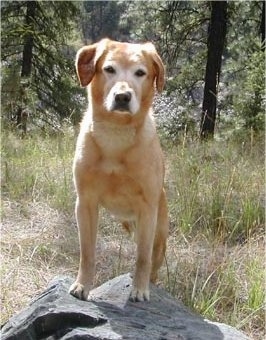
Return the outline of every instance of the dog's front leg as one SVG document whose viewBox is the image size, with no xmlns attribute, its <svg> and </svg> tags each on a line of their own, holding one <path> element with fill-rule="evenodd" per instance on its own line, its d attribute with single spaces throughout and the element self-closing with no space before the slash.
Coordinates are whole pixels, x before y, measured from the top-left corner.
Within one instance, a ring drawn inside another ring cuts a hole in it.
<svg viewBox="0 0 266 340">
<path fill-rule="evenodd" d="M 131 301 L 149 301 L 149 287 L 150 277 L 152 258 L 152 252 L 155 233 L 157 214 L 155 211 L 150 212 L 146 212 L 141 214 L 137 226 L 137 252 L 136 267 L 134 276 L 133 281 L 133 286 L 130 298 Z"/>
<path fill-rule="evenodd" d="M 83 300 L 87 300 L 91 288 L 92 288 L 94 276 L 95 268 L 95 253 L 96 239 L 98 219 L 98 206 L 87 201 L 83 199 L 77 198 L 76 205 L 76 217 L 79 231 L 80 253 L 80 260 L 79 269 L 76 281 L 71 285 L 69 292 L 78 298 Z"/>
</svg>

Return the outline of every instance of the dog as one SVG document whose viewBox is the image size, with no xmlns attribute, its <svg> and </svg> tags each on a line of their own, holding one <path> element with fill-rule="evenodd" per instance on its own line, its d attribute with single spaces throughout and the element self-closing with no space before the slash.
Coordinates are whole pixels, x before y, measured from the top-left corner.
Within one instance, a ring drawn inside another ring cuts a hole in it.
<svg viewBox="0 0 266 340">
<path fill-rule="evenodd" d="M 73 170 L 75 187 L 77 195 L 75 211 L 79 231 L 80 251 L 80 262 L 77 278 L 70 288 L 70 293 L 80 299 L 87 300 L 92 287 L 95 269 L 95 249 L 99 207 L 103 206 L 119 219 L 127 230 L 134 230 L 137 247 L 136 263 L 131 292 L 129 299 L 133 301 L 149 301 L 149 282 L 155 282 L 158 270 L 164 258 L 168 233 L 168 215 L 166 197 L 164 189 L 164 165 L 163 156 L 152 115 L 152 103 L 156 88 L 159 93 L 163 90 L 165 69 L 161 59 L 152 43 L 134 44 L 103 39 L 98 42 L 81 48 L 77 53 L 76 62 L 77 74 L 82 87 L 88 87 L 88 109 L 81 124 L 75 152 Z"/>
</svg>

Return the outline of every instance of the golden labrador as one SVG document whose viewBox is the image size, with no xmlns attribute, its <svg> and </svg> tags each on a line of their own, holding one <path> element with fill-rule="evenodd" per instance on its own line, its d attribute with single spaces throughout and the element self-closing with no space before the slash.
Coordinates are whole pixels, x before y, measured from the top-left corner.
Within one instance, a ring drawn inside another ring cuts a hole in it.
<svg viewBox="0 0 266 340">
<path fill-rule="evenodd" d="M 133 286 L 130 298 L 133 301 L 149 300 L 149 281 L 156 281 L 157 272 L 163 261 L 164 257 L 168 232 L 168 217 L 166 199 L 164 189 L 164 170 L 163 157 L 152 114 L 152 103 L 156 87 L 160 93 L 164 85 L 164 66 L 152 43 L 138 44 L 123 43 L 104 39 L 99 42 L 82 48 L 77 52 L 76 65 L 77 73 L 82 87 L 88 86 L 88 98 L 89 106 L 82 122 L 78 138 L 74 160 L 74 181 L 77 194 L 76 209 L 76 217 L 79 230 L 80 250 L 80 262 L 77 278 L 70 288 L 70 293 L 81 299 L 88 299 L 93 283 L 95 267 L 95 248 L 99 206 L 103 206 L 122 221 L 125 228 L 129 230 L 134 229 L 137 246 L 136 266 L 133 281 Z"/>
</svg>

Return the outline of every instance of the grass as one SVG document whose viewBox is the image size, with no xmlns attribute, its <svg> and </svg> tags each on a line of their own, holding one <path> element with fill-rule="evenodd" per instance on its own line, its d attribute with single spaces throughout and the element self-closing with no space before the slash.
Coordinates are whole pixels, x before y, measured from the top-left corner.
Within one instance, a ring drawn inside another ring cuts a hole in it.
<svg viewBox="0 0 266 340">
<path fill-rule="evenodd" d="M 193 143 L 182 149 L 172 149 L 168 160 L 171 164 L 170 177 L 173 182 L 172 189 L 170 183 L 170 210 L 173 216 L 177 218 L 176 223 L 183 233 L 188 234 L 200 229 L 206 235 L 220 241 L 234 241 L 247 238 L 252 233 L 264 230 L 264 207 L 263 203 L 264 195 L 264 156 L 263 145 L 258 144 L 257 148 L 250 151 L 249 145 L 245 145 L 246 151 L 242 150 L 243 146 L 228 142 L 210 142 L 205 144 Z"/>
<path fill-rule="evenodd" d="M 7 136 L 3 133 L 2 140 L 2 194 L 15 200 L 24 200 L 34 202 L 43 202 L 47 203 L 53 207 L 66 212 L 71 210 L 73 206 L 74 196 L 72 181 L 71 167 L 75 143 L 73 134 L 70 129 L 63 134 L 50 136 L 36 135 L 23 139 L 18 138 L 15 134 L 11 133 Z"/>
<path fill-rule="evenodd" d="M 211 320 L 227 323 L 244 331 L 255 339 L 264 339 L 264 302 L 265 296 L 264 237 L 264 141 L 261 137 L 256 140 L 244 140 L 214 141 L 202 144 L 183 140 L 179 145 L 174 146 L 170 143 L 164 142 L 166 158 L 167 177 L 166 184 L 169 202 L 170 222 L 170 232 L 165 264 L 160 273 L 160 284 L 183 303 Z M 28 304 L 32 297 L 42 291 L 55 275 L 76 275 L 79 256 L 79 250 L 76 226 L 73 213 L 75 197 L 72 181 L 72 161 L 76 135 L 71 129 L 65 129 L 63 133 L 51 136 L 34 134 L 21 139 L 10 131 L 2 131 L 2 215 L 1 248 L 2 323 L 15 313 Z M 94 282 L 97 285 L 121 273 L 131 271 L 134 265 L 135 246 L 119 226 L 103 212 L 97 245 L 97 274 Z"/>
</svg>

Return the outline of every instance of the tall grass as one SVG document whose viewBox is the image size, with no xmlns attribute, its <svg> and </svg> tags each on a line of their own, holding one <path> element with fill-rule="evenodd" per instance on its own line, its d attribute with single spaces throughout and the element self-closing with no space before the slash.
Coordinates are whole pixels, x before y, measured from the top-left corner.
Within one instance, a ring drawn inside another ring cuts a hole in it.
<svg viewBox="0 0 266 340">
<path fill-rule="evenodd" d="M 265 226 L 264 193 L 264 137 L 259 137 L 255 140 L 247 136 L 245 140 L 212 141 L 207 143 L 189 142 L 182 142 L 175 147 L 167 148 L 168 178 L 167 185 L 168 191 L 171 227 L 167 257 L 167 269 L 164 273 L 164 283 L 172 294 L 181 299 L 184 303 L 208 318 L 231 324 L 246 331 L 257 339 L 263 338 L 265 314 L 264 306 L 265 292 L 265 281 L 264 230 Z"/>
<path fill-rule="evenodd" d="M 52 206 L 66 212 L 72 209 L 74 196 L 73 192 L 72 177 L 71 169 L 75 144 L 75 137 L 72 129 L 66 130 L 63 133 L 50 135 L 34 134 L 23 139 L 18 138 L 14 133 L 2 131 L 2 195 L 11 199 L 11 200 L 40 201 L 47 203 Z"/>
<path fill-rule="evenodd" d="M 190 143 L 185 146 L 173 148 L 168 152 L 169 176 L 170 213 L 174 222 L 180 231 L 186 234 L 204 233 L 204 235 L 220 242 L 233 242 L 245 240 L 253 234 L 264 231 L 264 145 L 259 138 L 256 145 L 251 147 L 248 141 L 243 144 L 230 141 L 211 142 L 205 143 Z"/>
<path fill-rule="evenodd" d="M 186 305 L 210 319 L 231 324 L 245 331 L 256 339 L 264 339 L 264 283 L 265 279 L 264 254 L 264 138 L 252 139 L 247 138 L 243 140 L 213 141 L 205 143 L 193 142 L 184 139 L 177 145 L 164 141 L 167 175 L 166 184 L 170 216 L 170 231 L 165 264 L 161 271 L 161 283 L 173 296 L 182 300 Z M 76 135 L 71 129 L 65 129 L 60 135 L 39 135 L 35 133 L 22 139 L 10 131 L 2 131 L 2 216 L 3 222 L 1 255 L 3 264 L 1 269 L 3 314 L 5 319 L 27 304 L 31 297 L 46 286 L 48 280 L 57 274 L 76 274 L 79 254 L 77 232 L 73 227 L 75 223 L 73 215 L 75 195 L 72 180 L 72 162 Z M 96 285 L 113 276 L 133 269 L 135 248 L 113 221 L 104 214 L 99 230 Z M 20 292 L 20 300 L 16 299 L 18 288 Z"/>
</svg>

